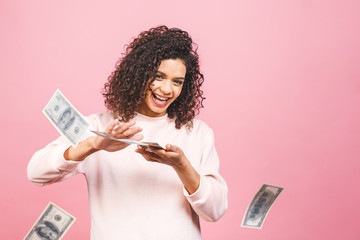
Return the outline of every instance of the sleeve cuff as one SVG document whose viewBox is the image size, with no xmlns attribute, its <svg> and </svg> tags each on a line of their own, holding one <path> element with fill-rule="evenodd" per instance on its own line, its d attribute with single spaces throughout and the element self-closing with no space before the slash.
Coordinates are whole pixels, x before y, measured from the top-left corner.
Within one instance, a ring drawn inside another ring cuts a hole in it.
<svg viewBox="0 0 360 240">
<path fill-rule="evenodd" d="M 58 170 L 71 172 L 72 171 L 74 170 L 81 161 L 79 161 L 65 160 L 64 155 L 65 152 L 71 145 L 66 144 L 66 145 L 60 147 L 56 149 L 55 156 L 58 156 L 54 162 L 54 166 L 53 167 Z"/>
<path fill-rule="evenodd" d="M 207 177 L 203 176 L 200 176 L 200 183 L 198 188 L 193 194 L 189 194 L 185 188 L 183 188 L 184 194 L 184 195 L 188 200 L 191 205 L 198 205 L 202 204 L 206 201 L 208 192 L 208 188 L 207 183 L 205 178 Z"/>
</svg>

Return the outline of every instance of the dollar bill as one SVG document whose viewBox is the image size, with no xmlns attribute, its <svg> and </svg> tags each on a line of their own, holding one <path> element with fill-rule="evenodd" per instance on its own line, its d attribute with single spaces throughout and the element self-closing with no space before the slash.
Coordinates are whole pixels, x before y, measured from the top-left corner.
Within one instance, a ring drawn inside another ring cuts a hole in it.
<svg viewBox="0 0 360 240">
<path fill-rule="evenodd" d="M 27 235 L 23 240 L 58 240 L 62 238 L 70 227 L 74 222 L 77 219 L 59 207 L 54 204 L 55 203 L 50 202 L 45 209 Z"/>
<path fill-rule="evenodd" d="M 257 228 L 261 229 L 268 213 L 272 205 L 284 188 L 265 184 L 264 183 L 252 200 L 243 218 L 241 227 Z"/>
<path fill-rule="evenodd" d="M 70 141 L 73 146 L 76 146 L 79 141 L 88 128 L 90 124 L 88 122 L 81 114 L 65 97 L 59 90 L 56 91 L 48 103 L 43 110 L 43 112 L 45 115 L 60 133 L 64 136 Z"/>
<path fill-rule="evenodd" d="M 143 142 L 130 139 L 119 139 L 112 136 L 104 132 L 92 130 L 90 131 L 100 136 L 116 141 L 118 141 L 130 144 L 135 144 L 140 146 L 144 148 L 145 148 L 148 146 L 150 146 L 161 149 L 164 149 L 160 144 L 152 142 Z"/>
</svg>

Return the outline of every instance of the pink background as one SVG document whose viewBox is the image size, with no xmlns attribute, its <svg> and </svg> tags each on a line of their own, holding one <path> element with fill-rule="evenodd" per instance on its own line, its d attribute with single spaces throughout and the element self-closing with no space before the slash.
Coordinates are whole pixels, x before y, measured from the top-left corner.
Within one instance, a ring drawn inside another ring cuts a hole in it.
<svg viewBox="0 0 360 240">
<path fill-rule="evenodd" d="M 218 223 L 202 223 L 203 239 L 299 240 L 314 239 L 360 239 L 359 221 L 360 123 L 360 26 L 360 1 L 308 0 L 242 0 L 204 1 L 182 0 L 125 1 L 54 0 L 10 1 L 0 0 L 0 44 L 1 116 L 0 221 L 0 239 L 22 239 L 27 233 L 50 200 L 76 216 L 77 220 L 63 239 L 89 239 L 90 219 L 85 179 L 80 174 L 64 182 L 42 188 L 34 186 L 27 180 L 26 169 L 28 161 L 33 153 L 59 135 L 41 111 L 57 87 L 84 115 L 105 110 L 100 92 L 123 49 L 139 32 L 160 24 L 179 27 L 188 31 L 199 45 L 202 71 L 205 75 L 205 107 L 199 117 L 208 123 L 215 131 L 217 149 L 221 159 L 221 172 L 229 185 L 229 208 L 226 214 Z M 273 206 L 261 230 L 240 228 L 243 216 L 252 197 L 263 183 L 286 187 Z"/>
</svg>

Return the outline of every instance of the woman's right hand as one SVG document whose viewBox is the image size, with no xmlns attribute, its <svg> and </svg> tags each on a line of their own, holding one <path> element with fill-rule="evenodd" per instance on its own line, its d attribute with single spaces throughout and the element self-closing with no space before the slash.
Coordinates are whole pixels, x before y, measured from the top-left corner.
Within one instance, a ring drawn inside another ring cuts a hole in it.
<svg viewBox="0 0 360 240">
<path fill-rule="evenodd" d="M 134 126 L 136 122 L 132 120 L 121 125 L 119 125 L 119 120 L 117 119 L 110 123 L 104 132 L 116 138 L 121 139 L 130 139 L 134 140 L 139 141 L 143 139 L 143 135 L 139 133 L 143 130 L 140 127 Z M 117 151 L 125 148 L 131 144 L 113 140 L 97 135 L 92 143 L 92 147 L 97 150 L 103 150 L 111 152 Z"/>
<path fill-rule="evenodd" d="M 100 150 L 103 150 L 111 152 L 117 151 L 126 148 L 129 144 L 117 141 L 102 137 L 97 135 L 96 137 L 94 136 L 88 138 L 84 141 L 80 142 L 76 147 L 70 146 L 64 153 L 64 160 L 80 161 L 84 160 L 88 156 Z M 105 132 L 110 135 L 116 138 L 123 139 L 131 139 L 139 141 L 143 138 L 143 134 L 137 134 L 143 130 L 139 127 L 134 127 L 136 121 L 131 121 L 119 126 L 119 121 L 115 120 L 106 128 Z"/>
</svg>

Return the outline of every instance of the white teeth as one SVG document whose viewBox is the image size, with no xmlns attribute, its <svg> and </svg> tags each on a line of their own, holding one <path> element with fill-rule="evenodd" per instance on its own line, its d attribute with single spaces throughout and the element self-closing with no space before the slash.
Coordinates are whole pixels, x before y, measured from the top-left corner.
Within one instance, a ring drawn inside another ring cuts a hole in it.
<svg viewBox="0 0 360 240">
<path fill-rule="evenodd" d="M 164 98 L 159 96 L 155 94 L 154 94 L 156 98 L 157 99 L 161 101 L 166 101 L 170 98 Z"/>
</svg>

